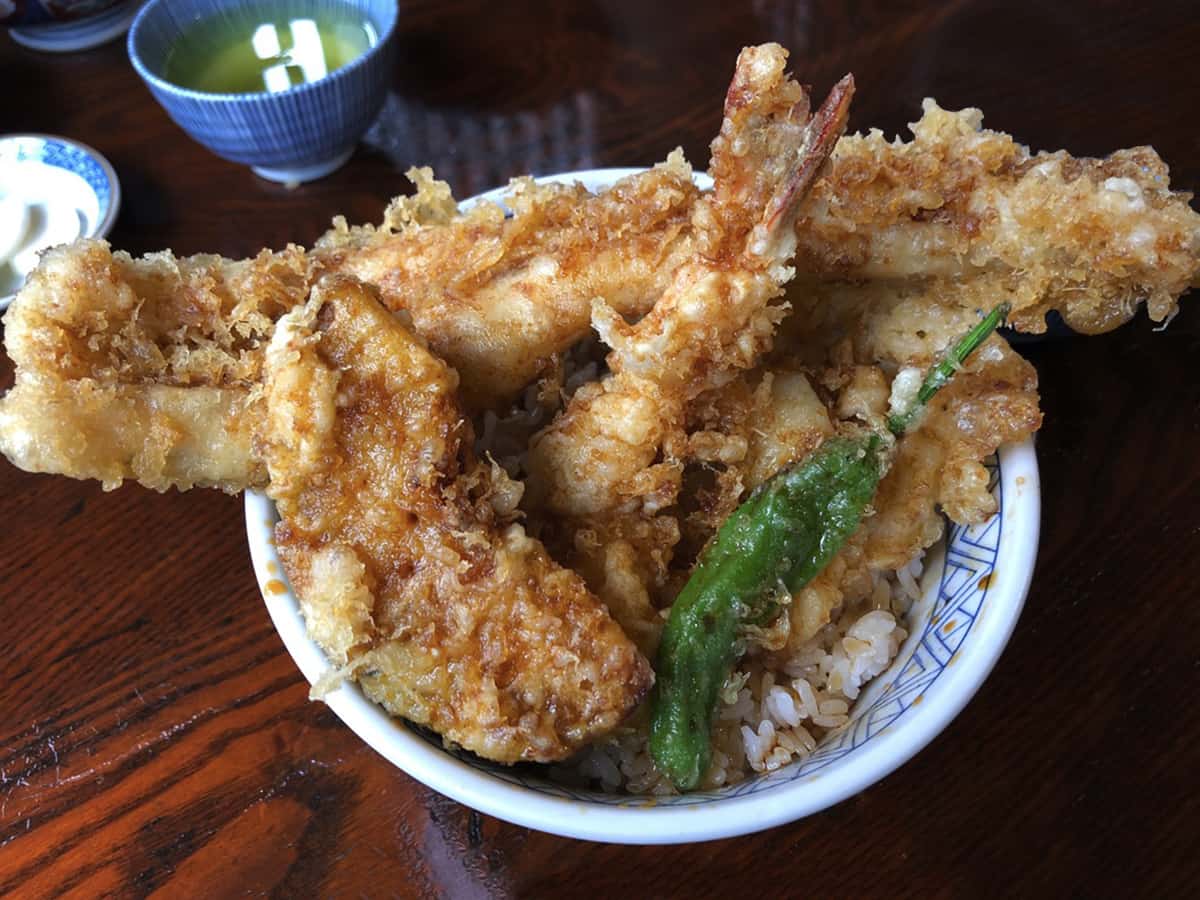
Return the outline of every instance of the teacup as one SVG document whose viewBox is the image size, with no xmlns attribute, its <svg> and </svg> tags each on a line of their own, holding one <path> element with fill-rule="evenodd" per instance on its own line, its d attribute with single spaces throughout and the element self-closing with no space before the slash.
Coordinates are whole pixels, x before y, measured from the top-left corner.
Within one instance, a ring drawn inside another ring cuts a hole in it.
<svg viewBox="0 0 1200 900">
<path fill-rule="evenodd" d="M 299 6 L 316 18 L 323 13 L 352 11 L 370 24 L 376 37 L 374 45 L 352 61 L 312 81 L 274 91 L 214 93 L 182 86 L 167 78 L 170 56 L 184 36 L 222 16 L 232 21 L 256 5 L 213 0 L 149 0 L 135 20 L 128 36 L 128 52 L 134 67 L 172 119 L 194 139 L 225 159 L 251 166 L 256 175 L 276 182 L 301 182 L 323 177 L 343 165 L 383 105 L 391 72 L 397 8 L 390 0 L 315 0 L 301 5 L 291 1 L 284 7 L 291 13 Z"/>
</svg>

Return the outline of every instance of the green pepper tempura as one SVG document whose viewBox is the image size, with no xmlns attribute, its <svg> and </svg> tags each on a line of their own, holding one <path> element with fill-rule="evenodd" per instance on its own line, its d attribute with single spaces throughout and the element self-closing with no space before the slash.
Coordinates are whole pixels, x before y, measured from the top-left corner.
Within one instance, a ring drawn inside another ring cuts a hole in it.
<svg viewBox="0 0 1200 900">
<path fill-rule="evenodd" d="M 674 604 L 659 647 L 649 747 L 657 768 L 681 791 L 696 788 L 710 763 L 712 722 L 720 692 L 738 657 L 738 631 L 745 625 L 757 623 L 817 576 L 858 527 L 886 469 L 886 457 L 898 438 L 916 422 L 931 397 L 950 380 L 969 355 L 996 329 L 1009 310 L 1002 303 L 951 348 L 943 360 L 929 370 L 909 408 L 895 411 L 887 423 L 891 435 L 869 432 L 865 437 L 830 439 L 805 459 L 780 471 L 751 494 L 728 518 L 705 549 Z"/>
</svg>

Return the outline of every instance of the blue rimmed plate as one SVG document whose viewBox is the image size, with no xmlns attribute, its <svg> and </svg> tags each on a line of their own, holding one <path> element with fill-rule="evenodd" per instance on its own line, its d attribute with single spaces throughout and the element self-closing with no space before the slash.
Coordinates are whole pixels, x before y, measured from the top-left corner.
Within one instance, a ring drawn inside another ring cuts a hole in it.
<svg viewBox="0 0 1200 900">
<path fill-rule="evenodd" d="M 120 186 L 112 166 L 102 155 L 87 145 L 62 137 L 38 134 L 0 135 L 0 235 L 0 244 L 4 244 L 0 269 L 0 311 L 7 307 L 23 283 L 30 262 L 35 261 L 37 251 L 81 237 L 104 237 L 109 233 L 116 219 L 120 203 Z M 18 251 L 10 258 L 9 249 Z"/>
</svg>

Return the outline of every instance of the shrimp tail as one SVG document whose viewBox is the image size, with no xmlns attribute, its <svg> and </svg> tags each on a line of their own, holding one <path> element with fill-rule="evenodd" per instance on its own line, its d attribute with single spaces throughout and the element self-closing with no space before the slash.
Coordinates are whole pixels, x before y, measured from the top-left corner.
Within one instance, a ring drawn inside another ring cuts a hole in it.
<svg viewBox="0 0 1200 900">
<path fill-rule="evenodd" d="M 846 74 L 833 88 L 821 106 L 806 125 L 804 138 L 796 152 L 798 164 L 789 178 L 767 207 L 762 226 L 768 234 L 777 233 L 780 228 L 791 230 L 799 203 L 803 199 L 846 128 L 850 105 L 855 91 L 855 82 L 852 74 Z"/>
</svg>

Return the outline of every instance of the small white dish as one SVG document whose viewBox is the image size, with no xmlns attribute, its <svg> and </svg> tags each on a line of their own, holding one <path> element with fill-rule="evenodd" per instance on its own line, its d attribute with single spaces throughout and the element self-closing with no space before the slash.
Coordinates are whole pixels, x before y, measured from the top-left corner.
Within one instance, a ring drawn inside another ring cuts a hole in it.
<svg viewBox="0 0 1200 900">
<path fill-rule="evenodd" d="M 13 27 L 8 30 L 14 42 L 28 48 L 42 52 L 63 53 L 80 51 L 96 47 L 120 37 L 127 32 L 144 0 L 124 0 L 100 12 L 65 21 L 51 21 Z"/>
<path fill-rule="evenodd" d="M 1017 622 L 1033 574 L 1040 526 L 1039 476 L 1033 440 L 1021 444 L 1003 447 L 989 465 L 999 512 L 981 526 L 949 526 L 946 538 L 927 553 L 921 582 L 922 596 L 907 616 L 908 637 L 891 666 L 868 685 L 854 705 L 848 725 L 828 735 L 812 754 L 770 774 L 756 776 L 726 788 L 670 797 L 618 795 L 567 787 L 546 779 L 544 769 L 534 766 L 504 767 L 443 746 L 439 739 L 389 715 L 349 683 L 327 694 L 324 700 L 349 728 L 393 764 L 435 790 L 481 812 L 540 831 L 589 840 L 635 844 L 687 843 L 749 834 L 811 815 L 867 788 L 903 764 L 942 731 L 972 697 L 995 665 Z M 284 644 L 310 684 L 333 667 L 310 637 L 276 551 L 273 530 L 278 518 L 274 505 L 262 492 L 245 493 L 245 516 L 252 563 L 269 613 Z M 538 180 L 577 181 L 596 191 L 637 168 L 569 173 Z M 466 202 L 500 198 L 503 188 Z"/>
<path fill-rule="evenodd" d="M 105 237 L 115 222 L 120 203 L 120 186 L 113 168 L 103 156 L 85 144 L 58 136 L 36 134 L 0 135 L 0 311 L 6 308 L 19 290 L 39 251 L 83 237 Z"/>
</svg>

